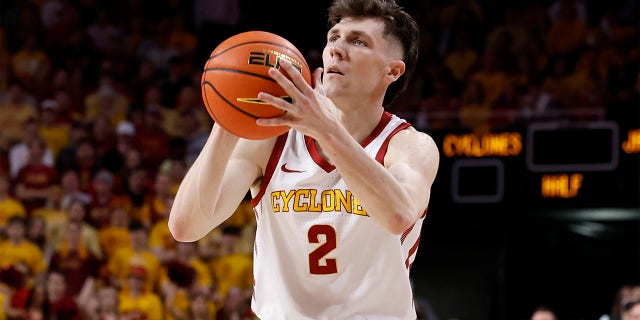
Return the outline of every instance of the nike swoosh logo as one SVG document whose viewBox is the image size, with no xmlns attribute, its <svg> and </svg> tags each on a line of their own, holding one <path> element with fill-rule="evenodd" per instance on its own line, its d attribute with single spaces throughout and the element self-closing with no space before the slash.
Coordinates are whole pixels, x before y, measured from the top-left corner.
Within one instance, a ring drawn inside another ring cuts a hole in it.
<svg viewBox="0 0 640 320">
<path fill-rule="evenodd" d="M 300 173 L 304 172 L 304 171 L 288 169 L 286 166 L 287 163 L 284 163 L 281 167 L 280 169 L 284 172 L 287 173 Z"/>
</svg>

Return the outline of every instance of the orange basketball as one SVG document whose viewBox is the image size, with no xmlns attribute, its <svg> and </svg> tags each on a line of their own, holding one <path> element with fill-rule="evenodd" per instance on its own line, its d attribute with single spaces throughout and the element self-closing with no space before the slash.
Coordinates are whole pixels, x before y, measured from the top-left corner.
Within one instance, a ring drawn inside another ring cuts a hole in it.
<svg viewBox="0 0 640 320">
<path fill-rule="evenodd" d="M 282 110 L 257 98 L 258 92 L 266 92 L 278 97 L 287 98 L 286 92 L 268 74 L 269 68 L 279 68 L 281 59 L 286 59 L 299 69 L 306 82 L 311 84 L 311 76 L 309 66 L 300 51 L 290 42 L 281 36 L 263 31 L 249 31 L 234 35 L 221 43 L 214 49 L 204 67 L 201 86 L 203 100 L 209 114 L 217 124 L 236 135 L 247 139 L 258 140 L 277 136 L 289 130 L 289 126 L 279 126 L 275 127 L 259 126 L 255 123 L 257 118 L 269 118 L 279 116 L 283 114 Z"/>
</svg>

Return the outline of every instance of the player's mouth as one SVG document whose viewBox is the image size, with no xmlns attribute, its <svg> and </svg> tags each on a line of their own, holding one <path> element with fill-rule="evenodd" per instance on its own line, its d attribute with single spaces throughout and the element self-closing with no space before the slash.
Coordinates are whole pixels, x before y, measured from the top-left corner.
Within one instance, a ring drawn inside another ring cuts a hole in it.
<svg viewBox="0 0 640 320">
<path fill-rule="evenodd" d="M 331 74 L 344 75 L 340 69 L 338 67 L 334 66 L 330 66 L 326 68 L 326 74 Z"/>
</svg>

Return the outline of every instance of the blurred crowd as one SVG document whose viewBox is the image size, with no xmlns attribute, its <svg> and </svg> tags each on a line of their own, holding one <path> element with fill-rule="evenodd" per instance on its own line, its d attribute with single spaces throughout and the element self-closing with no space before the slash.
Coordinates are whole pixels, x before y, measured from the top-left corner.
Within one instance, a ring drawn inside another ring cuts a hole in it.
<svg viewBox="0 0 640 320">
<path fill-rule="evenodd" d="M 521 128 L 529 122 L 557 120 L 584 121 L 612 119 L 633 126 L 638 126 L 639 49 L 638 42 L 638 2 L 625 0 L 603 1 L 575 0 L 521 1 L 456 0 L 452 1 L 418 1 L 415 5 L 422 32 L 421 58 L 411 92 L 397 108 L 421 130 L 459 130 L 480 133 Z"/>
<path fill-rule="evenodd" d="M 203 64 L 210 51 L 223 39 L 248 27 L 252 12 L 246 0 L 143 0 L 121 1 L 83 0 L 5 0 L 2 5 L 0 24 L 0 320 L 11 319 L 117 319 L 250 319 L 252 251 L 255 223 L 248 196 L 231 219 L 197 243 L 176 243 L 167 227 L 168 212 L 180 181 L 206 141 L 212 121 L 202 103 L 200 85 Z M 421 25 L 422 53 L 409 91 L 390 108 L 422 130 L 466 130 L 479 133 L 511 129 L 533 119 L 614 120 L 637 127 L 639 82 L 637 0 L 551 0 L 545 1 L 435 0 L 406 3 Z M 304 42 L 305 34 L 290 34 L 291 41 L 300 44 L 312 66 L 320 66 L 318 48 Z"/>
</svg>

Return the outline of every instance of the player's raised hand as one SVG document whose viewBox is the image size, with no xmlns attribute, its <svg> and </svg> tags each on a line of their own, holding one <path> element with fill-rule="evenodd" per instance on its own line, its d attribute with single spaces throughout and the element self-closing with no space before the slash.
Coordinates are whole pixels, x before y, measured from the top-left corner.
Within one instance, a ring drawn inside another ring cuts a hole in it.
<svg viewBox="0 0 640 320">
<path fill-rule="evenodd" d="M 258 98 L 275 106 L 285 111 L 284 115 L 279 117 L 267 119 L 258 119 L 257 124 L 265 126 L 272 126 L 287 125 L 307 135 L 314 137 L 325 132 L 329 132 L 335 126 L 340 126 L 339 122 L 336 118 L 336 105 L 325 95 L 322 83 L 322 75 L 323 69 L 319 68 L 314 71 L 312 75 L 312 82 L 315 88 L 308 84 L 297 70 L 288 61 L 281 61 L 280 70 L 274 69 L 269 70 L 269 75 L 278 82 L 291 98 L 291 100 L 287 101 L 263 92 L 259 93 Z"/>
</svg>

